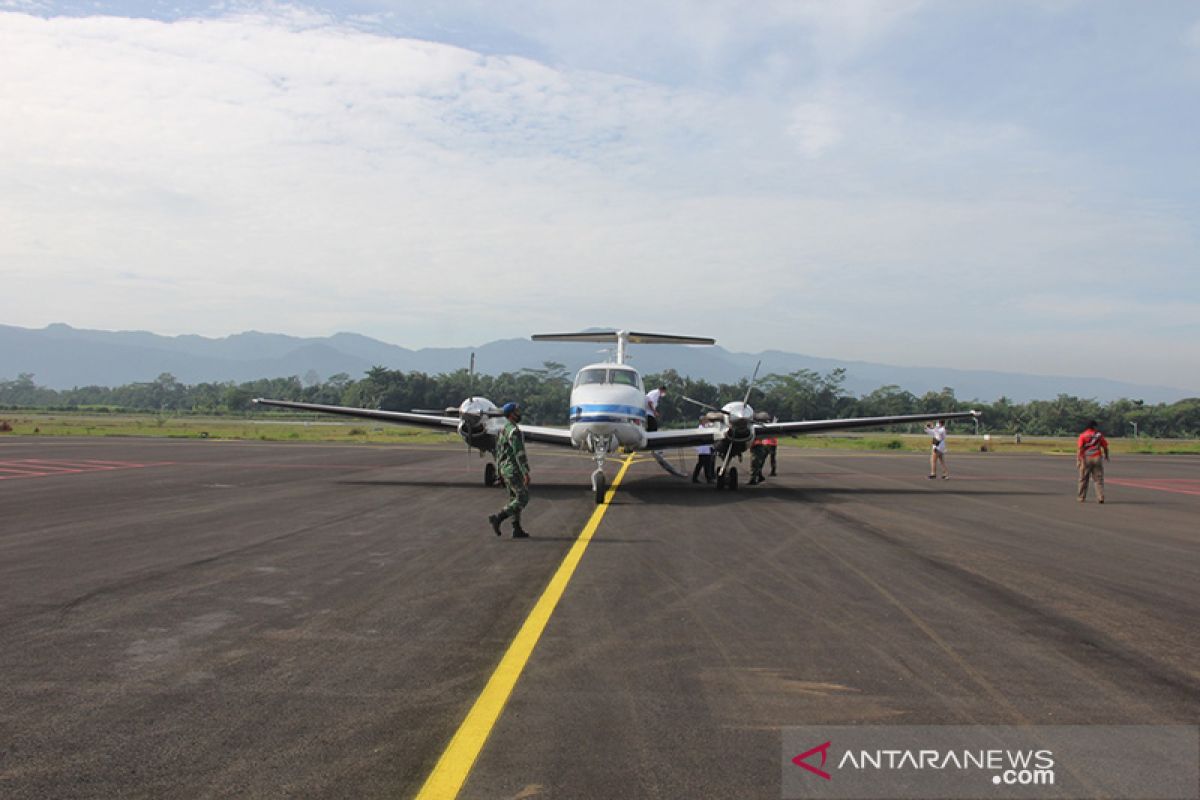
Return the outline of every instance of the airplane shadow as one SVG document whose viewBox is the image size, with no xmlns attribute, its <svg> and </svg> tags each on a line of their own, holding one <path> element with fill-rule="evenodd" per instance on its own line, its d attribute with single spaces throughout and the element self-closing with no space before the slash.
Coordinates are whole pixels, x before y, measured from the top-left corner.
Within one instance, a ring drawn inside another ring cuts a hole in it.
<svg viewBox="0 0 1200 800">
<path fill-rule="evenodd" d="M 873 488 L 861 487 L 798 487 L 769 482 L 755 487 L 741 486 L 735 491 L 717 490 L 714 485 L 672 481 L 664 476 L 623 482 L 610 505 L 617 507 L 642 503 L 662 505 L 680 505 L 705 508 L 752 502 L 757 498 L 771 497 L 797 502 L 848 502 L 856 498 L 928 496 L 1007 497 L 1056 495 L 1063 492 L 997 488 L 979 488 L 941 483 L 929 486 Z M 507 494 L 503 488 L 450 480 L 340 480 L 339 485 L 369 487 L 405 487 L 467 490 L 494 497 L 498 501 Z M 530 489 L 531 499 L 572 500 L 589 500 L 592 493 L 587 483 L 535 483 Z M 1117 502 L 1133 504 L 1139 501 L 1122 500 Z"/>
<path fill-rule="evenodd" d="M 903 497 L 927 495 L 933 498 L 940 495 L 989 497 L 1010 496 L 1038 496 L 1053 495 L 1057 492 L 1004 489 L 975 489 L 940 486 L 937 492 L 925 488 L 799 487 L 768 483 L 753 487 L 742 486 L 735 491 L 717 490 L 711 485 L 674 486 L 666 483 L 650 481 L 638 484 L 624 484 L 613 505 L 618 505 L 622 494 L 633 500 L 654 504 L 683 505 L 704 507 L 726 505 L 733 503 L 753 502 L 757 498 L 771 497 L 798 502 L 848 502 L 856 498 L 896 496 Z"/>
</svg>

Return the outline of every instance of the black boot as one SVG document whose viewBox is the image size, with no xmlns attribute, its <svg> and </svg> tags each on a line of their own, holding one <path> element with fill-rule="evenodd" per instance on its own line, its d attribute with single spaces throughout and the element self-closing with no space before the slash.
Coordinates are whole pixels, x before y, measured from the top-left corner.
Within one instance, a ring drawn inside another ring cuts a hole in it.
<svg viewBox="0 0 1200 800">
<path fill-rule="evenodd" d="M 508 511 L 502 511 L 498 514 L 489 515 L 488 520 L 496 536 L 502 535 L 501 522 L 509 516 Z"/>
<path fill-rule="evenodd" d="M 530 534 L 522 528 L 519 520 L 515 520 L 512 533 L 512 539 L 529 538 Z"/>
</svg>

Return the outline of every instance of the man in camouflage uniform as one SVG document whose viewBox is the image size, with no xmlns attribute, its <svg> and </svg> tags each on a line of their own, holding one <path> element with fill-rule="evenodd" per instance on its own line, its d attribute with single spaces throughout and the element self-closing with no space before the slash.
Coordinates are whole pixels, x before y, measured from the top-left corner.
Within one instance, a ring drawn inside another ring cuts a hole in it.
<svg viewBox="0 0 1200 800">
<path fill-rule="evenodd" d="M 500 512 L 489 516 L 489 521 L 496 535 L 501 535 L 501 523 L 510 516 L 513 520 L 512 538 L 526 538 L 530 535 L 521 527 L 520 516 L 529 499 L 530 469 L 525 451 L 523 437 L 517 423 L 522 419 L 519 404 L 508 402 L 501 409 L 507 421 L 497 438 L 495 449 L 495 458 L 498 470 L 508 492 L 508 502 Z"/>
<path fill-rule="evenodd" d="M 752 444 L 751 451 L 751 475 L 748 485 L 755 485 L 766 481 L 763 475 L 763 467 L 767 459 L 768 453 L 767 447 L 762 438 L 755 438 Z"/>
</svg>

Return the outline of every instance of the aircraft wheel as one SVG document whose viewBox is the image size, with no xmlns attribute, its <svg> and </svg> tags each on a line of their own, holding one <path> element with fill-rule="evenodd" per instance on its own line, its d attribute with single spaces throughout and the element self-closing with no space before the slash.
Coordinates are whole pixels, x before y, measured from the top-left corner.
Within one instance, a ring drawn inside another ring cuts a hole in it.
<svg viewBox="0 0 1200 800">
<path fill-rule="evenodd" d="M 497 472 L 494 464 L 490 462 L 486 464 L 484 474 L 484 485 L 488 487 L 494 486 L 497 482 Z"/>
<path fill-rule="evenodd" d="M 593 486 L 595 494 L 595 502 L 597 506 L 603 504 L 606 491 L 606 479 L 603 472 L 598 472 L 593 477 Z"/>
<path fill-rule="evenodd" d="M 717 490 L 723 490 L 726 485 L 726 475 L 723 473 L 717 477 L 715 486 Z"/>
<path fill-rule="evenodd" d="M 728 489 L 731 491 L 736 491 L 738 487 L 738 474 L 737 469 L 730 467 L 727 482 Z"/>
</svg>

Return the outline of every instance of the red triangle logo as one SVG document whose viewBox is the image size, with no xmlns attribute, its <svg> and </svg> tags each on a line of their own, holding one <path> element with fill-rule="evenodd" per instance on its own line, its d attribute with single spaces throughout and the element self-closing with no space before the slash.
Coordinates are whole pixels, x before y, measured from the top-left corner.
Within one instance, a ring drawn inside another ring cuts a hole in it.
<svg viewBox="0 0 1200 800">
<path fill-rule="evenodd" d="M 823 767 L 826 763 L 828 750 L 832 743 L 828 741 L 792 758 L 792 762 L 798 766 L 826 780 L 831 780 L 831 775 L 823 770 L 816 767 L 806 762 L 806 759 L 820 752 L 820 766 Z"/>
</svg>

